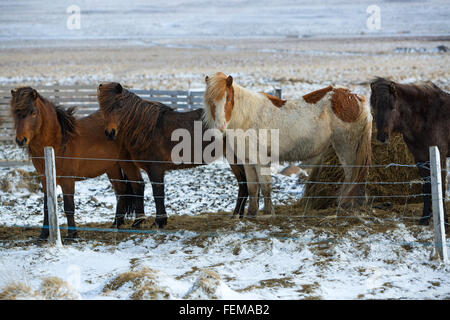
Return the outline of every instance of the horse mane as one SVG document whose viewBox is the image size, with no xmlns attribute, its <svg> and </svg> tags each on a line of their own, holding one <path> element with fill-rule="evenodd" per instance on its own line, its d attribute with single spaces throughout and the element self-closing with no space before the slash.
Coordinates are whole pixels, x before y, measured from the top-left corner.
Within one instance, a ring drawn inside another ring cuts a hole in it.
<svg viewBox="0 0 450 320">
<path fill-rule="evenodd" d="M 161 103 L 143 99 L 134 93 L 123 88 L 121 93 L 117 93 L 115 89 L 117 83 L 111 83 L 107 84 L 102 84 L 101 90 L 99 90 L 98 98 L 101 108 L 105 114 L 112 113 L 115 109 L 119 114 L 120 119 L 119 128 L 119 134 L 122 140 L 128 144 L 132 148 L 139 149 L 147 147 L 153 137 L 156 126 L 160 118 L 168 111 L 172 111 L 173 109 Z"/>
<path fill-rule="evenodd" d="M 77 121 L 74 115 L 76 111 L 76 107 L 72 107 L 65 109 L 60 106 L 55 106 L 58 121 L 60 125 L 61 129 L 62 138 L 62 142 L 61 142 L 63 146 L 67 144 L 70 140 L 78 134 L 78 126 Z"/>
<path fill-rule="evenodd" d="M 210 107 L 214 107 L 214 102 L 221 99 L 224 95 L 226 90 L 226 85 L 227 77 L 224 73 L 220 72 L 217 72 L 216 74 L 208 78 L 207 83 L 208 81 L 208 85 L 206 90 L 204 94 L 204 100 L 206 104 Z"/>
<path fill-rule="evenodd" d="M 12 98 L 10 104 L 13 115 L 16 120 L 25 117 L 32 112 L 35 108 L 39 108 L 38 104 L 33 103 L 38 98 L 42 104 L 55 109 L 57 119 L 61 129 L 62 140 L 60 145 L 65 146 L 74 136 L 78 135 L 78 128 L 77 121 L 74 115 L 77 107 L 72 107 L 65 109 L 61 106 L 56 106 L 50 101 L 42 96 L 34 89 L 30 87 L 21 87 L 16 89 L 15 93 Z M 35 99 L 34 94 L 37 95 Z"/>
<path fill-rule="evenodd" d="M 392 86 L 397 94 L 401 93 L 400 94 L 405 97 L 408 101 L 412 102 L 415 101 L 415 102 L 427 100 L 434 97 L 439 97 L 444 96 L 449 97 L 450 95 L 446 92 L 441 89 L 436 85 L 432 82 L 421 82 L 417 83 L 403 84 L 397 83 L 388 79 L 380 77 L 376 77 L 371 83 L 371 87 L 379 89 L 380 95 L 387 94 Z M 421 106 L 425 106 L 429 104 L 414 103 L 414 105 Z"/>
</svg>

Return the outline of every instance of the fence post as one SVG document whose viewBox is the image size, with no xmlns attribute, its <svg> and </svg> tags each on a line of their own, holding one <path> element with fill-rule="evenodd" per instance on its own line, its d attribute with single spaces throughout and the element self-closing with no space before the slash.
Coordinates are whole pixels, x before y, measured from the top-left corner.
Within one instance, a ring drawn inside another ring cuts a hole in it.
<svg viewBox="0 0 450 320">
<path fill-rule="evenodd" d="M 434 238 L 435 246 L 441 258 L 445 262 L 447 262 L 447 256 L 446 237 L 444 225 L 444 215 L 443 202 L 441 174 L 440 155 L 439 150 L 436 146 L 429 147 L 430 159 L 431 178 L 432 194 L 432 206 L 434 229 Z"/>
<path fill-rule="evenodd" d="M 46 183 L 47 197 L 47 201 L 49 224 L 48 226 L 49 230 L 49 243 L 58 246 L 62 246 L 60 233 L 57 212 L 56 182 L 56 175 L 55 160 L 54 151 L 52 147 L 44 147 L 45 167 Z"/>
</svg>

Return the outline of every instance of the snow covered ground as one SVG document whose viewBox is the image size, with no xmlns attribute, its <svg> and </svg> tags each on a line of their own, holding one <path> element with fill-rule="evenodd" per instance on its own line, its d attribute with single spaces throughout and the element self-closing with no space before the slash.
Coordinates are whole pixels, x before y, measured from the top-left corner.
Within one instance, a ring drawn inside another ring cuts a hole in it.
<svg viewBox="0 0 450 320">
<path fill-rule="evenodd" d="M 303 221 L 299 216 L 234 220 L 229 217 L 237 197 L 237 184 L 227 164 L 219 163 L 188 170 L 170 172 L 166 176 L 166 203 L 170 222 L 165 230 L 145 228 L 141 233 L 105 232 L 114 217 L 115 197 L 105 176 L 77 183 L 75 200 L 77 225 L 85 229 L 82 240 L 58 248 L 35 245 L 34 240 L 42 223 L 43 200 L 32 166 L 26 163 L 10 168 L 0 161 L 0 239 L 0 298 L 63 299 L 402 299 L 450 299 L 450 267 L 441 263 L 434 252 L 432 228 L 419 226 L 390 212 L 377 209 L 356 221 L 329 216 Z M 41 1 L 17 0 L 0 2 L 0 84 L 7 86 L 59 84 L 97 84 L 102 81 L 117 81 L 134 88 L 150 88 L 164 90 L 204 88 L 204 76 L 220 70 L 232 75 L 237 83 L 263 92 L 281 88 L 285 98 L 295 98 L 332 84 L 344 85 L 359 93 L 369 94 L 368 82 L 376 76 L 384 76 L 400 82 L 431 81 L 450 91 L 450 53 L 437 50 L 439 46 L 450 47 L 449 7 L 446 0 L 412 1 L 350 0 L 210 1 L 198 0 L 176 1 L 75 1 L 82 11 L 80 29 L 70 30 L 67 25 L 69 1 Z M 299 200 L 303 191 L 295 176 L 288 177 L 273 172 L 275 205 Z M 0 160 L 27 160 L 25 152 L 12 145 L 0 145 Z M 381 11 L 381 30 L 367 30 L 368 5 L 378 5 Z M 146 184 L 145 213 L 152 219 L 155 213 L 151 186 Z M 66 223 L 59 196 L 60 223 Z"/>
<path fill-rule="evenodd" d="M 450 299 L 449 268 L 431 256 L 431 247 L 419 244 L 423 237 L 428 241 L 433 237 L 429 229 L 422 231 L 419 237 L 413 235 L 402 223 L 395 230 L 382 234 L 368 234 L 361 230 L 351 231 L 343 238 L 334 238 L 322 232 L 311 231 L 297 232 L 293 230 L 290 238 L 282 239 L 271 236 L 268 231 L 248 231 L 251 222 L 236 222 L 236 228 L 232 233 L 224 232 L 206 238 L 192 232 L 158 233 L 154 235 L 142 237 L 137 236 L 127 241 L 112 245 L 92 241 L 77 243 L 59 248 L 38 247 L 33 245 L 23 247 L 3 248 L 0 244 L 0 264 L 2 271 L 0 278 L 0 289 L 19 281 L 38 291 L 43 280 L 50 277 L 56 277 L 68 283 L 77 297 L 84 299 L 129 299 L 133 298 L 170 299 L 348 299 Z M 240 227 L 247 230 L 239 232 Z"/>
<path fill-rule="evenodd" d="M 421 227 L 400 222 L 382 232 L 373 232 L 374 224 L 369 221 L 343 232 L 334 233 L 332 228 L 322 228 L 319 219 L 317 225 L 309 228 L 297 228 L 298 224 L 291 222 L 261 224 L 261 221 L 235 220 L 223 215 L 223 227 L 193 231 L 183 229 L 151 230 L 144 234 L 134 234 L 118 241 L 84 240 L 59 248 L 35 245 L 30 239 L 0 242 L 0 298 L 61 299 L 297 299 L 450 299 L 449 266 L 442 265 L 433 252 L 431 227 Z M 226 164 L 215 163 L 210 165 L 187 170 L 170 172 L 166 176 L 167 211 L 170 216 L 182 215 L 198 216 L 201 212 L 232 211 L 237 190 L 233 175 Z M 35 183 L 29 183 L 33 166 L 23 166 L 16 168 L 0 168 L 2 180 L 0 195 L 0 227 L 29 225 L 40 226 L 42 222 L 42 196 Z M 111 223 L 116 200 L 105 176 L 77 183 L 76 220 L 81 227 L 89 223 Z M 284 203 L 301 196 L 302 190 L 295 176 L 288 177 L 275 173 L 274 178 L 274 203 Z M 154 205 L 150 188 L 147 184 L 145 204 L 147 215 L 154 215 Z M 13 146 L 3 147 L 3 155 L 20 155 L 22 151 Z M 59 202 L 60 221 L 66 222 Z M 374 223 L 386 223 L 380 220 Z"/>
</svg>

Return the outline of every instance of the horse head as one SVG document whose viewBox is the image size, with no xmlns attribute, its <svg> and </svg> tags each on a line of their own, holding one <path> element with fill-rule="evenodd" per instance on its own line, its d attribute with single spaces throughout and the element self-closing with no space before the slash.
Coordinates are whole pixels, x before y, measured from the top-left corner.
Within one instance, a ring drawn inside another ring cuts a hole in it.
<svg viewBox="0 0 450 320">
<path fill-rule="evenodd" d="M 223 134 L 226 130 L 231 118 L 234 105 L 234 98 L 233 79 L 231 75 L 227 77 L 224 73 L 219 72 L 210 77 L 206 76 L 205 80 L 206 84 L 206 88 L 204 98 L 206 108 L 205 111 L 205 119 L 209 127 L 219 129 Z"/>
<path fill-rule="evenodd" d="M 14 121 L 16 132 L 16 142 L 20 147 L 29 145 L 33 138 L 40 129 L 42 125 L 42 120 L 40 114 L 39 105 L 42 104 L 41 98 L 36 90 L 30 87 L 21 87 L 11 91 L 11 97 L 10 106 Z"/>
<path fill-rule="evenodd" d="M 377 130 L 377 140 L 383 143 L 389 143 L 390 135 L 394 131 L 399 119 L 396 84 L 393 82 L 382 78 L 378 78 L 371 83 L 371 90 L 370 103 L 374 113 Z"/>
<path fill-rule="evenodd" d="M 119 129 L 119 123 L 120 119 L 119 114 L 120 110 L 120 99 L 123 92 L 123 88 L 120 83 L 110 82 L 112 83 L 102 83 L 98 85 L 97 92 L 97 96 L 100 108 L 100 110 L 104 117 L 105 121 L 105 134 L 110 140 L 114 140 L 117 136 Z"/>
</svg>

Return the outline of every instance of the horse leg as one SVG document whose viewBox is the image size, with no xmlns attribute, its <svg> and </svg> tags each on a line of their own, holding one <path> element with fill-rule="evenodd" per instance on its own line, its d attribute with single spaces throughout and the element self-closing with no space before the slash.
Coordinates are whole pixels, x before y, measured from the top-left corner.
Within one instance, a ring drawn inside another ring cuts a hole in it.
<svg viewBox="0 0 450 320">
<path fill-rule="evenodd" d="M 247 215 L 251 216 L 255 216 L 257 215 L 258 207 L 258 199 L 259 185 L 258 176 L 256 171 L 259 166 L 255 165 L 244 165 L 245 170 L 245 174 L 247 178 L 247 186 L 249 197 L 249 204 L 248 211 Z"/>
<path fill-rule="evenodd" d="M 69 181 L 66 181 L 60 184 L 63 192 L 64 210 L 67 220 L 68 228 L 68 232 L 66 240 L 72 240 L 78 237 L 74 217 L 75 210 L 74 201 L 75 183 L 73 179 L 69 179 Z"/>
<path fill-rule="evenodd" d="M 165 209 L 164 199 L 165 197 L 164 174 L 164 170 L 160 168 L 152 166 L 150 170 L 146 170 L 150 180 L 152 184 L 153 195 L 155 203 L 156 208 L 156 212 L 155 225 L 159 228 L 163 228 L 167 223 L 167 215 Z"/>
<path fill-rule="evenodd" d="M 43 226 L 41 230 L 41 234 L 39 236 L 38 241 L 46 241 L 49 236 L 49 222 L 48 213 L 47 194 L 45 186 L 44 189 L 44 215 Z"/>
<path fill-rule="evenodd" d="M 129 200 L 135 213 L 135 220 L 131 226 L 138 229 L 144 220 L 145 222 L 144 201 L 145 184 L 140 173 L 140 169 L 130 162 L 121 163 L 122 170 L 127 180 L 133 181 L 131 182 L 127 182 L 127 189 L 131 188 L 133 194 L 129 196 Z"/>
<path fill-rule="evenodd" d="M 246 203 L 249 194 L 247 185 L 247 181 L 244 166 L 242 165 L 230 165 L 231 169 L 235 176 L 238 181 L 238 186 L 239 188 L 238 193 L 238 197 L 236 202 L 236 206 L 233 213 L 233 217 L 237 215 L 241 218 L 243 217 Z"/>
<path fill-rule="evenodd" d="M 423 182 L 422 190 L 424 195 L 423 198 L 424 202 L 423 209 L 423 213 L 421 218 L 419 221 L 419 225 L 429 225 L 429 222 L 432 215 L 432 204 L 431 191 L 430 174 L 430 170 L 423 164 L 425 161 L 421 162 L 417 162 L 417 166 L 419 170 L 419 173 Z"/>
<path fill-rule="evenodd" d="M 264 198 L 264 209 L 263 211 L 265 215 L 272 215 L 274 214 L 274 210 L 271 198 L 272 184 L 272 178 L 270 174 L 262 174 L 261 171 L 262 170 L 266 171 L 263 173 L 269 173 L 270 171 L 270 165 L 266 165 L 264 166 L 260 166 L 257 171 L 258 178 L 259 184 L 262 194 Z"/>
<path fill-rule="evenodd" d="M 118 166 L 113 169 L 115 170 L 107 171 L 106 173 L 112 185 L 114 192 L 116 196 L 116 209 L 115 218 L 112 225 L 112 228 L 118 228 L 124 223 L 127 210 L 130 206 L 128 197 L 126 194 L 127 190 L 127 186 L 125 182 L 121 181 L 123 177 L 120 169 Z"/>
</svg>

